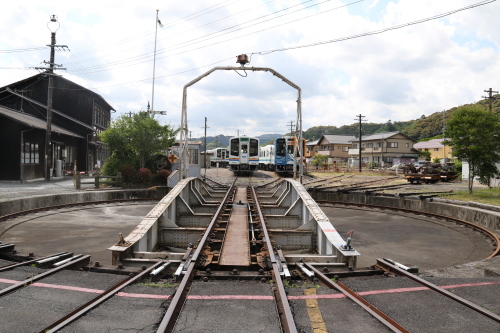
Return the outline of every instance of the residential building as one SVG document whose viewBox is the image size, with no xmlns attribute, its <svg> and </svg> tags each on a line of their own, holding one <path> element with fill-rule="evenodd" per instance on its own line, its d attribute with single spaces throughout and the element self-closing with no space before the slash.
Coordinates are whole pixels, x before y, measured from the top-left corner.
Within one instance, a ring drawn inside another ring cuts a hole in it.
<svg viewBox="0 0 500 333">
<path fill-rule="evenodd" d="M 347 161 L 349 157 L 348 153 L 351 146 L 350 140 L 356 139 L 354 136 L 342 135 L 331 135 L 325 134 L 320 138 L 314 146 L 314 151 L 315 155 L 324 155 L 329 156 L 330 162 L 337 161 Z"/>
<path fill-rule="evenodd" d="M 373 162 L 380 166 L 385 166 L 404 162 L 408 163 L 417 161 L 418 157 L 417 151 L 413 148 L 414 140 L 407 136 L 399 132 L 386 132 L 363 136 L 362 135 L 361 146 L 361 160 L 364 165 Z M 348 153 L 350 158 L 353 162 L 355 164 L 359 163 L 359 138 L 350 140 L 351 146 Z"/>
<path fill-rule="evenodd" d="M 320 140 L 313 140 L 315 141 L 310 141 L 306 142 L 306 150 L 305 154 L 304 154 L 306 158 L 312 158 L 318 154 L 318 141 Z"/>
<path fill-rule="evenodd" d="M 445 159 L 452 159 L 452 147 L 443 145 L 442 142 L 446 139 L 440 138 L 442 139 L 434 139 L 424 142 L 419 142 L 414 145 L 414 148 L 419 151 L 429 151 L 431 154 L 431 161 L 436 158 Z"/>
<path fill-rule="evenodd" d="M 108 155 L 108 151 L 100 140 L 99 134 L 109 126 L 111 114 L 114 109 L 99 95 L 71 81 L 60 76 L 54 76 L 53 85 L 51 133 L 51 140 L 48 153 L 45 149 L 47 121 L 48 77 L 44 72 L 0 88 L 0 152 L 3 160 L 0 166 L 0 179 L 11 180 L 24 180 L 44 178 L 51 168 L 53 173 L 60 174 L 66 170 L 72 170 L 76 164 L 77 171 L 91 171 L 102 166 Z M 45 154 L 49 163 L 45 164 Z"/>
</svg>

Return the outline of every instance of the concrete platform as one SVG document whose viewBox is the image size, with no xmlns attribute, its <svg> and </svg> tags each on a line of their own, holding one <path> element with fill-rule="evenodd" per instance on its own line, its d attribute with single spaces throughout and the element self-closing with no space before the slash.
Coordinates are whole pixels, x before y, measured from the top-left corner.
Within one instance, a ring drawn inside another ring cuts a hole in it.
<svg viewBox="0 0 500 333">
<path fill-rule="evenodd" d="M 13 219 L 0 223 L 0 240 L 6 243 L 15 243 L 17 251 L 34 252 L 38 257 L 64 251 L 73 252 L 77 254 L 87 254 L 92 256 L 92 261 L 98 261 L 102 264 L 111 264 L 111 252 L 106 249 L 118 241 L 118 234 L 128 235 L 155 205 L 155 201 L 148 203 L 130 203 L 75 207 L 52 211 L 35 213 Z"/>
<path fill-rule="evenodd" d="M 88 272 L 64 271 L 39 281 L 35 284 L 23 288 L 0 298 L 0 318 L 10 318 L 13 320 L 1 320 L 0 328 L 0 332 L 36 332 L 41 330 L 70 312 L 74 309 L 86 303 L 98 295 L 96 292 L 83 292 L 75 288 L 71 289 L 42 287 L 37 284 L 42 283 L 50 284 L 54 286 L 67 286 L 92 289 L 97 290 L 104 290 L 114 285 L 125 278 L 124 277 L 115 275 L 105 274 L 99 274 Z"/>
<path fill-rule="evenodd" d="M 377 278 L 344 280 L 343 283 L 358 293 L 371 291 L 371 295 L 364 295 L 365 299 L 382 311 L 408 330 L 412 332 L 448 332 L 500 332 L 500 324 L 432 290 L 417 290 L 421 285 L 406 278 L 395 277 L 393 278 Z M 406 292 L 393 292 L 404 287 Z M 496 285 L 497 290 L 500 291 L 500 286 Z"/>
<path fill-rule="evenodd" d="M 365 267 L 375 264 L 375 258 L 389 258 L 404 264 L 417 266 L 422 271 L 461 264 L 484 259 L 493 251 L 491 241 L 481 234 L 459 225 L 422 216 L 382 210 L 366 209 L 362 208 L 336 207 L 321 205 L 321 207 L 339 233 L 344 235 L 350 230 L 355 230 L 351 245 L 362 254 L 358 257 L 357 267 Z"/>
<path fill-rule="evenodd" d="M 281 331 L 276 305 L 272 295 L 271 285 L 267 283 L 261 283 L 254 281 L 212 281 L 208 282 L 194 282 L 186 302 L 174 328 L 174 332 L 246 332 L 277 333 Z"/>
</svg>

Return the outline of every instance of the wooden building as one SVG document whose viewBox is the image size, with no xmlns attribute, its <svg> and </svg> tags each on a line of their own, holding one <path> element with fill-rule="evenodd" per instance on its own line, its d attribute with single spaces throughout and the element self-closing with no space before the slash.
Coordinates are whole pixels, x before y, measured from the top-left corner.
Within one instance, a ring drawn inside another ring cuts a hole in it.
<svg viewBox="0 0 500 333">
<path fill-rule="evenodd" d="M 54 83 L 52 107 L 52 128 L 50 148 L 48 154 L 48 167 L 45 166 L 45 152 L 48 80 L 48 76 L 42 73 L 0 88 L 0 151 L 2 163 L 0 163 L 0 179 L 9 180 L 27 180 L 45 177 L 45 170 L 51 167 L 53 174 L 59 174 L 67 170 L 72 170 L 75 163 L 78 171 L 91 171 L 101 167 L 108 156 L 107 150 L 99 138 L 99 134 L 109 126 L 113 109 L 101 96 L 71 81 L 60 76 L 54 76 Z"/>
</svg>

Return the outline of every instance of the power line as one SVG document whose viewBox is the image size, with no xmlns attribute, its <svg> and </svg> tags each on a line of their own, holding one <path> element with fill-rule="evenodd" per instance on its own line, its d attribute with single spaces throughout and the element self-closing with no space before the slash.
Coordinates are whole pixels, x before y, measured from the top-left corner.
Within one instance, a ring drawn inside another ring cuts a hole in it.
<svg viewBox="0 0 500 333">
<path fill-rule="evenodd" d="M 339 42 L 357 38 L 359 38 L 382 33 L 389 31 L 403 28 L 408 26 L 422 23 L 448 16 L 459 12 L 495 2 L 497 0 L 487 0 L 448 12 L 434 16 L 387 28 L 366 33 L 348 36 L 326 41 L 279 49 L 264 51 L 252 52 L 251 55 L 255 54 L 266 55 L 274 52 L 278 52 L 297 49 L 322 45 L 330 43 Z M 171 74 L 157 77 L 161 78 L 173 76 L 197 70 L 232 59 L 234 58 L 232 57 L 211 64 L 187 70 Z M 94 89 L 110 87 L 132 83 L 151 80 L 151 78 L 137 80 L 105 86 L 90 88 L 88 89 Z M 197 48 L 175 54 L 176 55 L 222 43 L 218 42 L 212 44 Z M 245 36 L 273 28 L 273 27 L 265 29 L 245 35 Z M 232 40 L 237 38 L 233 38 L 226 41 Z M 346 4 L 342 7 L 348 6 Z M 165 57 L 161 57 L 160 59 Z"/>
<path fill-rule="evenodd" d="M 0 50 L 0 53 L 10 53 L 25 52 L 34 51 L 43 50 L 47 48 L 45 47 L 30 47 L 32 48 L 14 49 Z"/>
<path fill-rule="evenodd" d="M 409 26 L 418 24 L 437 19 L 454 14 L 458 12 L 470 9 L 491 3 L 497 0 L 488 0 L 475 4 L 451 11 L 446 13 L 415 21 L 391 27 L 366 33 L 349 36 L 336 39 L 319 42 L 297 46 L 277 49 L 266 51 L 253 52 L 252 54 L 259 54 L 264 55 L 276 52 L 296 49 L 309 47 L 332 43 L 373 35 L 380 34 L 392 30 L 394 30 Z"/>
<path fill-rule="evenodd" d="M 203 42 L 245 29 L 290 15 L 330 1 L 331 0 L 325 0 L 319 3 L 271 18 L 264 21 L 255 23 L 248 26 L 240 27 L 244 25 L 265 18 L 265 17 L 274 15 L 277 13 L 288 10 L 315 0 L 308 0 L 303 3 L 282 9 L 236 25 L 199 37 L 159 50 L 156 54 L 160 54 L 197 44 Z M 111 62 L 97 66 L 90 66 L 86 68 L 108 67 L 114 64 L 119 65 L 147 58 L 152 56 L 151 51 L 140 55 Z M 364 1 L 366 0 L 359 0 L 350 4 L 334 8 L 336 9 Z M 332 10 L 328 10 L 305 17 L 307 18 L 325 13 Z M 228 41 L 241 37 L 237 37 L 231 39 L 208 45 L 209 46 L 222 43 Z M 141 64 L 152 60 L 144 60 L 146 61 L 139 62 L 131 65 Z M 284 23 L 287 24 L 292 23 L 302 19 L 303 18 Z M 236 28 L 241 27 L 238 29 L 225 32 L 224 31 Z M 161 59 L 173 55 L 168 55 L 157 59 Z M 257 32 L 258 32 L 274 28 L 271 27 Z M 174 54 L 175 55 L 186 53 L 184 52 Z M 273 27 L 284 25 L 282 24 Z M 182 33 L 173 36 L 181 35 Z"/>
</svg>

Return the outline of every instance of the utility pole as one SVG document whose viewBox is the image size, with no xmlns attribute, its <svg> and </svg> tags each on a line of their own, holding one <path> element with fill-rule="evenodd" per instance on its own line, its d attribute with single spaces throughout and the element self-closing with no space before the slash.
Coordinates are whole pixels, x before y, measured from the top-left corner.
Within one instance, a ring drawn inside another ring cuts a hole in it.
<svg viewBox="0 0 500 333">
<path fill-rule="evenodd" d="M 207 128 L 210 128 L 208 127 L 207 126 L 207 117 L 205 117 L 205 123 L 204 130 L 205 128 L 204 135 L 204 148 L 205 152 L 204 157 L 204 161 L 205 177 L 206 179 L 206 169 L 207 165 L 206 163 L 207 145 L 206 139 L 207 135 Z"/>
<path fill-rule="evenodd" d="M 360 114 L 356 116 L 359 119 L 354 119 L 359 121 L 359 171 L 361 174 L 362 170 L 362 150 L 361 146 L 362 142 L 362 124 L 363 118 L 366 116 L 363 116 Z"/>
<path fill-rule="evenodd" d="M 292 136 L 293 131 L 293 127 L 294 121 L 291 120 L 289 123 L 290 129 L 290 136 Z"/>
<path fill-rule="evenodd" d="M 495 98 L 493 97 L 493 93 L 498 93 L 498 91 L 493 91 L 492 88 L 489 88 L 489 90 L 484 90 L 484 92 L 486 92 L 490 95 L 486 96 L 482 96 L 482 98 L 487 99 L 489 99 L 489 110 L 491 113 L 492 109 L 492 102 Z"/>
<path fill-rule="evenodd" d="M 49 67 L 35 67 L 35 69 L 44 70 L 49 79 L 48 84 L 47 109 L 47 119 L 46 132 L 44 165 L 45 181 L 50 181 L 50 167 L 52 162 L 51 159 L 52 154 L 51 151 L 51 134 L 52 112 L 53 80 L 55 68 L 64 70 L 67 68 L 60 68 L 63 66 L 55 64 L 55 48 L 67 49 L 67 45 L 56 45 L 56 32 L 60 26 L 56 15 L 51 15 L 50 20 L 47 24 L 48 29 L 51 31 L 51 44 L 46 46 L 51 47 L 49 63 L 45 61 L 42 63 L 49 65 Z"/>
</svg>

